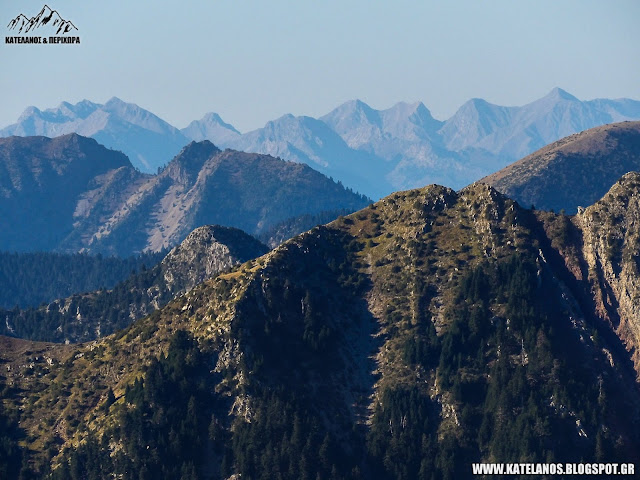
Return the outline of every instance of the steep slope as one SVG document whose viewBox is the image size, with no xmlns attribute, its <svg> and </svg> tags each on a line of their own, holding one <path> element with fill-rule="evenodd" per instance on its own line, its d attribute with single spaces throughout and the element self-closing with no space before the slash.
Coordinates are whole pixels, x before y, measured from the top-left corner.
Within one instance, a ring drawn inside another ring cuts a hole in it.
<svg viewBox="0 0 640 480">
<path fill-rule="evenodd" d="M 124 102 L 115 96 L 103 105 L 84 100 L 74 105 L 63 101 L 58 107 L 42 111 L 34 107 L 27 108 L 16 123 L 0 130 L 0 137 L 16 136 L 41 136 L 54 137 L 71 133 L 94 138 L 103 145 L 122 151 L 130 158 L 134 166 L 143 172 L 154 173 L 171 159 L 190 140 L 174 127 L 148 111 L 134 104 Z"/>
<path fill-rule="evenodd" d="M 578 230 L 565 216 L 525 210 L 486 185 L 473 185 L 458 193 L 438 185 L 395 194 L 361 211 L 294 238 L 264 256 L 210 280 L 114 336 L 70 349 L 3 340 L 4 402 L 9 413 L 19 415 L 23 461 L 41 477 L 53 466 L 53 478 L 79 478 L 103 472 L 139 477 L 228 478 L 232 477 L 419 479 L 470 477 L 472 462 L 638 462 L 640 393 L 628 351 L 593 306 L 586 277 L 578 278 L 582 247 Z"/>
<path fill-rule="evenodd" d="M 94 140 L 70 134 L 52 139 L 44 137 L 13 137 L 0 139 L 0 216 L 2 223 L 0 230 L 0 245 L 3 250 L 48 250 L 59 247 L 74 227 L 74 215 L 81 202 L 82 195 L 87 191 L 93 189 L 96 182 L 108 177 L 125 177 L 132 186 L 145 178 L 133 168 L 125 155 L 105 148 Z M 117 196 L 122 189 L 118 186 L 113 194 Z"/>
<path fill-rule="evenodd" d="M 640 170 L 640 122 L 624 122 L 594 128 L 562 139 L 536 152 L 481 180 L 526 206 L 534 205 L 538 208 L 559 210 L 563 209 L 570 213 L 575 213 L 579 206 L 588 206 L 603 196 L 616 181 L 627 172 Z"/>
<path fill-rule="evenodd" d="M 582 232 L 584 265 L 586 266 L 584 275 L 590 284 L 597 313 L 624 342 L 628 350 L 633 353 L 633 359 L 636 370 L 640 372 L 640 233 L 639 226 L 640 217 L 640 173 L 632 172 L 621 178 L 600 201 L 580 212 L 575 218 L 575 222 Z"/>
<path fill-rule="evenodd" d="M 0 334 L 15 336 L 34 340 L 73 343 L 93 340 L 110 334 L 129 325 L 135 320 L 160 308 L 172 299 L 188 291 L 200 283 L 235 265 L 260 256 L 267 252 L 268 248 L 252 237 L 237 229 L 214 225 L 197 228 L 179 245 L 172 249 L 161 262 L 152 268 L 132 275 L 109 290 L 103 289 L 93 292 L 74 295 L 37 308 L 5 310 L 0 308 L 0 317 L 4 319 L 4 324 L 0 325 Z"/>
</svg>

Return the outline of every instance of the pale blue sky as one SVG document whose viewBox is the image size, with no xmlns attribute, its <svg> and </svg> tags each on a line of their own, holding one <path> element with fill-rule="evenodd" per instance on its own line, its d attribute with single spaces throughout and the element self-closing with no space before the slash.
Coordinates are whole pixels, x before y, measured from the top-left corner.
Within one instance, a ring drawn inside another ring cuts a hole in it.
<svg viewBox="0 0 640 480">
<path fill-rule="evenodd" d="M 445 119 L 467 100 L 476 96 L 501 105 L 521 105 L 541 97 L 557 85 L 582 99 L 626 97 L 640 99 L 640 2 L 633 0 L 599 1 L 580 0 L 480 1 L 269 0 L 165 0 L 147 1 L 45 0 L 78 27 L 82 45 L 4 45 L 7 23 L 18 14 L 36 15 L 46 1 L 42 0 L 0 0 L 0 101 L 0 127 L 14 122 L 27 105 L 50 108 L 65 100 L 74 103 L 84 98 L 102 103 L 114 95 L 147 108 L 179 128 L 213 110 L 243 132 L 263 126 L 266 121 L 287 114 L 319 116 L 350 99 L 359 98 L 375 108 L 387 108 L 399 101 L 423 101 L 437 119 Z"/>
</svg>

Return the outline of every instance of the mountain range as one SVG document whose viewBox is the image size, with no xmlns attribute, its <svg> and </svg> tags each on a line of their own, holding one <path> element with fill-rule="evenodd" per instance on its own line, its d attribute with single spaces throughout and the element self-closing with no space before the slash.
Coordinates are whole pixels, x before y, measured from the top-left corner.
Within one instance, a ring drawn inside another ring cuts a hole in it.
<svg viewBox="0 0 640 480">
<path fill-rule="evenodd" d="M 73 133 L 57 137 L 12 137 L 0 139 L 0 249 L 20 251 L 49 250 L 114 254 L 124 256 L 143 251 L 157 251 L 175 246 L 200 225 L 215 224 L 236 227 L 253 234 L 258 234 L 292 217 L 343 209 L 356 210 L 371 202 L 366 197 L 356 194 L 303 164 L 283 161 L 269 156 L 219 149 L 208 141 L 190 143 L 157 175 L 144 174 L 135 169 L 124 154 L 106 148 L 93 140 Z"/>
<path fill-rule="evenodd" d="M 219 147 L 268 154 L 288 160 L 304 163 L 356 190 L 373 198 L 379 198 L 395 191 L 436 183 L 458 189 L 494 172 L 548 144 L 568 135 L 600 125 L 629 120 L 640 120 L 640 101 L 628 99 L 582 101 L 557 87 L 544 97 L 521 107 L 504 107 L 479 99 L 469 100 L 446 122 L 435 119 L 423 103 L 399 103 L 386 110 L 375 110 L 360 100 L 349 101 L 320 118 L 286 115 L 268 122 L 264 127 L 244 134 L 211 112 L 179 131 L 141 107 L 113 98 L 103 106 L 86 101 L 73 105 L 62 103 L 59 107 L 42 111 L 30 106 L 15 124 L 0 130 L 0 136 L 21 135 L 37 135 L 54 136 L 71 132 L 93 137 L 106 146 L 123 151 L 142 172 L 154 173 L 191 140 L 209 140 Z"/>
<path fill-rule="evenodd" d="M 0 336 L 2 451 L 6 470 L 42 478 L 71 480 L 112 475 L 128 478 L 238 478 L 420 480 L 471 478 L 473 462 L 522 463 L 636 463 L 640 462 L 640 392 L 638 251 L 640 208 L 640 173 L 629 173 L 617 182 L 603 198 L 574 217 L 524 208 L 487 185 L 476 183 L 457 192 L 437 185 L 396 193 L 359 211 L 291 239 L 265 255 L 217 275 L 125 329 L 97 341 L 74 345 L 48 344 Z"/>
</svg>

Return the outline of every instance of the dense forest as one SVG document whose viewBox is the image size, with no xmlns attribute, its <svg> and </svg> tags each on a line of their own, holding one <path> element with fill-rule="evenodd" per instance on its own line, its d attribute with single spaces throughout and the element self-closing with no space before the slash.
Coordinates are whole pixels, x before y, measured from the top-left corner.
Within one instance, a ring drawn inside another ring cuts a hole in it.
<svg viewBox="0 0 640 480">
<path fill-rule="evenodd" d="M 197 228 L 158 263 L 150 267 L 145 264 L 162 256 L 164 252 L 131 258 L 131 262 L 137 261 L 140 265 L 139 271 L 132 271 L 127 278 L 108 288 L 101 287 L 93 291 L 78 293 L 36 307 L 20 308 L 0 308 L 0 334 L 31 340 L 57 342 L 83 342 L 106 336 L 128 326 L 135 320 L 163 306 L 176 296 L 235 264 L 257 257 L 267 252 L 268 248 L 253 237 L 237 229 L 213 225 Z M 86 255 L 64 256 L 44 254 L 42 258 L 65 259 L 89 260 L 103 257 L 90 257 Z M 60 270 L 49 269 L 59 275 L 64 269 L 64 263 L 59 262 Z M 98 280 L 100 263 L 91 272 Z M 70 260 L 70 268 L 76 265 Z M 17 260 L 24 255 L 16 255 Z"/>
<path fill-rule="evenodd" d="M 19 445 L 19 440 L 23 435 L 18 426 L 17 414 L 6 411 L 2 401 L 0 401 L 0 478 L 7 479 L 13 479 L 18 477 L 22 464 L 22 451 Z M 0 378 L 0 398 L 4 398 L 8 393 L 7 387 Z"/>
<path fill-rule="evenodd" d="M 166 250 L 155 253 L 147 253 L 127 258 L 96 256 L 81 253 L 69 254 L 47 252 L 25 253 L 0 252 L 0 307 L 8 309 L 17 306 L 21 308 L 34 307 L 46 302 L 50 302 L 55 299 L 67 297 L 73 294 L 111 288 L 128 277 L 133 273 L 138 272 L 144 267 L 149 268 L 155 265 L 166 255 Z"/>
</svg>

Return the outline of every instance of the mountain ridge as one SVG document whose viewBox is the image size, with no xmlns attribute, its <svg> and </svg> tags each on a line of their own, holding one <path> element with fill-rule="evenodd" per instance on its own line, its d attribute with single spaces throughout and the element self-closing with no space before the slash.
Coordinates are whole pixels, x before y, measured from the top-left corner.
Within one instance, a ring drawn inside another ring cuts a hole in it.
<svg viewBox="0 0 640 480">
<path fill-rule="evenodd" d="M 128 156 L 135 167 L 146 173 L 156 173 L 158 169 L 166 164 L 189 141 L 179 130 L 153 114 L 133 104 L 124 102 L 116 97 L 112 97 L 104 105 L 84 100 L 73 105 L 63 101 L 58 107 L 42 111 L 35 107 L 30 107 L 25 110 L 16 123 L 0 130 L 0 138 L 14 135 L 27 136 L 39 135 L 53 137 L 70 133 L 75 133 L 94 138 L 105 146 L 121 150 Z"/>
<path fill-rule="evenodd" d="M 622 122 L 593 128 L 564 138 L 546 146 L 526 157 L 480 180 L 493 186 L 505 194 L 528 206 L 533 205 L 541 209 L 563 210 L 572 214 L 577 212 L 578 208 L 590 205 L 603 196 L 620 177 L 628 172 L 640 170 L 640 122 Z"/>
<path fill-rule="evenodd" d="M 470 99 L 444 122 L 434 118 L 422 102 L 408 103 L 400 102 L 387 109 L 376 110 L 360 100 L 347 101 L 319 118 L 288 115 L 267 122 L 264 127 L 243 133 L 212 112 L 179 130 L 167 124 L 160 130 L 148 129 L 144 122 L 135 123 L 136 115 L 132 118 L 107 112 L 106 106 L 84 101 L 75 105 L 95 110 L 93 118 L 85 113 L 65 116 L 62 110 L 69 110 L 69 104 L 43 112 L 28 107 L 16 124 L 0 129 L 0 136 L 32 134 L 55 135 L 73 130 L 85 135 L 95 136 L 100 142 L 127 153 L 136 167 L 147 173 L 154 173 L 191 140 L 208 140 L 222 148 L 232 148 L 279 156 L 287 160 L 306 163 L 352 188 L 374 198 L 380 198 L 394 191 L 414 188 L 434 182 L 459 189 L 567 135 L 608 123 L 640 119 L 640 101 L 629 99 L 599 99 L 584 101 L 559 88 L 555 88 L 546 95 L 525 105 L 506 107 L 492 104 L 482 99 Z"/>
<path fill-rule="evenodd" d="M 277 133 L 273 131 L 273 121 L 268 122 L 265 127 L 245 133 L 228 144 L 236 148 L 280 155 L 284 158 L 314 165 L 335 164 L 335 159 L 358 158 L 356 151 L 368 155 L 354 166 L 345 163 L 346 172 L 325 172 L 377 199 L 393 191 L 414 188 L 431 183 L 438 183 L 459 189 L 527 155 L 549 143 L 571 134 L 606 123 L 640 119 L 640 102 L 631 99 L 581 101 L 561 88 L 555 88 L 542 98 L 520 107 L 505 107 L 494 105 L 481 99 L 473 99 L 466 103 L 451 117 L 444 121 L 435 120 L 421 102 L 410 104 L 401 102 L 385 110 L 376 110 L 360 100 L 350 100 L 317 119 L 324 122 L 342 138 L 351 152 L 342 146 L 330 153 L 324 153 L 315 148 L 319 141 L 331 145 L 330 135 L 303 135 L 299 133 L 309 117 L 285 116 L 288 126 L 283 124 Z M 407 114 L 407 107 L 414 108 L 418 116 Z M 296 144 L 296 149 L 290 148 L 289 144 Z"/>
<path fill-rule="evenodd" d="M 306 165 L 283 161 L 269 156 L 220 149 L 208 141 L 188 143 L 156 176 L 139 173 L 124 154 L 103 147 L 94 140 L 73 134 L 50 139 L 46 137 L 11 137 L 0 140 L 0 213 L 12 228 L 0 229 L 0 249 L 25 251 L 36 249 L 126 255 L 147 250 L 157 251 L 177 245 L 196 227 L 209 224 L 232 226 L 257 234 L 280 222 L 296 216 L 346 208 L 353 211 L 369 203 L 367 198 L 347 189 Z"/>
</svg>

